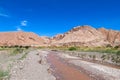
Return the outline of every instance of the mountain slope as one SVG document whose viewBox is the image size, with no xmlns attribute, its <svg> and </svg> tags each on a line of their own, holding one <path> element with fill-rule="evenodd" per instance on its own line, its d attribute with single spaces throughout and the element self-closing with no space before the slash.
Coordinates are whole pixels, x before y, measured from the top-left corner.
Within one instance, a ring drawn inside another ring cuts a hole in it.
<svg viewBox="0 0 120 80">
<path fill-rule="evenodd" d="M 120 32 L 118 31 L 112 30 L 108 30 L 104 28 L 101 28 L 97 30 L 100 31 L 103 35 L 104 36 L 105 36 L 107 41 L 113 46 L 120 45 Z"/>
<path fill-rule="evenodd" d="M 56 36 L 52 38 L 52 42 L 51 45 L 64 46 L 91 46 L 89 47 L 93 46 L 97 47 L 98 46 L 108 46 L 106 45 L 111 44 L 113 46 L 120 44 L 120 32 L 118 31 L 104 29 L 100 28 L 102 29 L 97 29 L 90 27 L 92 26 L 88 26 L 84 25 L 86 26 L 79 26 L 75 27 L 69 31 L 67 33 L 63 34 L 56 35 Z"/>
<path fill-rule="evenodd" d="M 27 46 L 31 46 L 34 45 L 32 46 L 39 45 L 44 45 L 44 40 L 37 35 L 31 32 L 27 32 L 20 31 L 16 32 L 1 32 L 0 35 L 0 46 L 11 46 L 18 45 Z"/>
<path fill-rule="evenodd" d="M 28 32 L 19 31 L 13 32 L 1 32 L 0 35 L 0 46 L 12 46 L 16 45 L 29 46 L 81 46 L 96 47 L 105 46 L 109 45 L 114 46 L 120 45 L 120 32 L 118 31 L 112 30 L 108 30 L 104 28 L 96 29 L 90 26 L 84 25 L 86 26 L 79 26 L 75 27 L 69 31 L 63 34 L 59 34 L 51 38 L 42 36 L 41 37 L 35 34 L 36 33 Z"/>
</svg>

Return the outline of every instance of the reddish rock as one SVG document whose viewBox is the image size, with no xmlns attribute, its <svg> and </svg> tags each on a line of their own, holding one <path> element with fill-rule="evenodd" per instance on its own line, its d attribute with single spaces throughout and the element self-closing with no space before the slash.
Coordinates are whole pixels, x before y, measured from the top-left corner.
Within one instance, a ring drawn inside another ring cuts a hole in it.
<svg viewBox="0 0 120 80">
<path fill-rule="evenodd" d="M 105 36 L 107 41 L 113 46 L 120 45 L 120 32 L 118 31 L 112 30 L 108 30 L 104 28 L 101 28 L 97 30 L 100 31 L 103 35 L 104 36 Z"/>
<path fill-rule="evenodd" d="M 25 32 L 21 31 L 13 32 L 1 32 L 0 35 L 0 46 L 9 46 L 20 45 L 27 46 L 25 45 L 30 46 L 80 46 L 97 47 L 105 46 L 109 45 L 114 46 L 120 45 L 120 32 L 118 31 L 112 30 L 108 30 L 104 28 L 96 29 L 90 26 L 86 25 L 84 26 L 79 26 L 75 27 L 69 31 L 63 34 L 59 34 L 51 38 L 43 36 L 44 37 L 41 37 L 31 32 Z"/>
<path fill-rule="evenodd" d="M 44 45 L 44 40 L 37 35 L 31 32 L 15 31 L 17 32 L 0 32 L 0 46 L 12 46 L 17 45 L 30 46 L 39 46 Z"/>
</svg>

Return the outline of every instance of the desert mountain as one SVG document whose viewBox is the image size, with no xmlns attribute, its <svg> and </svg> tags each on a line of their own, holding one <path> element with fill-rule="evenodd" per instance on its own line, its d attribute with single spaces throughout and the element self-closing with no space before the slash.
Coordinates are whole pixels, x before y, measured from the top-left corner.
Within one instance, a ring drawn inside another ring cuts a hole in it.
<svg viewBox="0 0 120 80">
<path fill-rule="evenodd" d="M 100 31 L 106 39 L 112 46 L 119 45 L 120 45 L 120 32 L 118 31 L 112 30 L 108 30 L 104 28 L 101 28 L 97 30 Z"/>
<path fill-rule="evenodd" d="M 34 33 L 30 32 L 17 31 L 15 32 L 1 32 L 0 35 L 0 46 L 12 46 L 17 45 L 30 46 L 39 46 L 44 45 L 44 40 L 40 37 Z"/>
<path fill-rule="evenodd" d="M 117 45 L 120 44 L 120 32 L 118 31 L 109 30 L 101 28 L 102 29 L 96 29 L 90 26 L 84 25 L 86 26 L 79 26 L 75 27 L 69 31 L 63 34 L 56 35 L 56 36 L 52 38 L 52 42 L 51 45 L 64 46 L 74 46 L 72 45 L 77 46 L 105 46 L 109 44 L 113 45 Z"/>
<path fill-rule="evenodd" d="M 69 31 L 63 34 L 59 34 L 51 38 L 43 36 L 41 36 L 41 37 L 34 33 L 30 32 L 17 31 L 15 32 L 1 32 L 0 35 L 0 46 L 12 46 L 16 45 L 29 46 L 87 46 L 89 47 L 94 46 L 92 47 L 105 46 L 109 45 L 113 46 L 120 45 L 120 32 L 118 31 L 112 30 L 108 30 L 104 28 L 96 29 L 90 26 L 84 25 L 86 26 L 79 26 L 75 27 Z"/>
</svg>

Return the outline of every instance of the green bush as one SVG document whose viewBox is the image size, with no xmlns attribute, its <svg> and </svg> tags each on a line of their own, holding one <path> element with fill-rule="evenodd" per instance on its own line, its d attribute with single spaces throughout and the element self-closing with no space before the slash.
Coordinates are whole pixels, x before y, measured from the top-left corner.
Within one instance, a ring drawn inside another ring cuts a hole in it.
<svg viewBox="0 0 120 80">
<path fill-rule="evenodd" d="M 113 47 L 116 49 L 117 49 L 120 47 L 118 46 Z"/>
<path fill-rule="evenodd" d="M 77 48 L 73 47 L 71 47 L 67 50 L 72 51 L 77 50 Z"/>
<path fill-rule="evenodd" d="M 116 55 L 120 56 L 120 50 L 118 51 L 117 51 Z"/>
<path fill-rule="evenodd" d="M 25 46 L 25 49 L 29 49 L 31 47 L 29 46 Z"/>
</svg>

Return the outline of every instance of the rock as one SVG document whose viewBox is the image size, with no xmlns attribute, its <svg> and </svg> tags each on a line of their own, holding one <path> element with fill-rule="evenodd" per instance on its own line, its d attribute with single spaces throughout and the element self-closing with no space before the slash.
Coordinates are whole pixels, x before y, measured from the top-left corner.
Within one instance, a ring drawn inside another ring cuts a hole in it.
<svg viewBox="0 0 120 80">
<path fill-rule="evenodd" d="M 78 26 L 76 27 L 75 27 L 71 30 L 64 34 L 58 35 L 55 36 L 52 41 L 51 45 L 64 46 L 105 46 L 110 43 L 107 41 L 106 42 L 106 37 L 104 36 L 103 35 L 101 32 L 96 29 L 91 27 L 92 26 Z"/>
<path fill-rule="evenodd" d="M 109 42 L 111 45 L 111 46 L 115 46 L 120 45 L 120 32 L 118 31 L 112 30 L 108 30 L 104 28 L 101 28 L 97 30 L 100 31 L 103 35 L 104 37 L 105 35 L 105 40 Z"/>
</svg>

